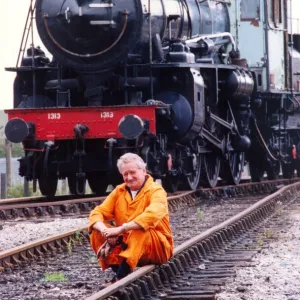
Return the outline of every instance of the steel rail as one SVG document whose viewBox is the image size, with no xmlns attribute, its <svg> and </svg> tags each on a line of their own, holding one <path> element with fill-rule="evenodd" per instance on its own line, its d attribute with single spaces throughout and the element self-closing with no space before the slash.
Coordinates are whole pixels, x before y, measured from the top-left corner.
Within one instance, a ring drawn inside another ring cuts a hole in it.
<svg viewBox="0 0 300 300">
<path fill-rule="evenodd" d="M 32 196 L 34 197 L 26 197 L 14 198 L 4 199 L 0 199 L 0 207 L 5 204 L 9 204 L 20 203 L 24 202 L 25 203 L 29 202 L 42 201 L 52 201 L 52 198 L 51 200 L 45 196 L 36 196 L 38 197 Z M 53 198 L 53 202 L 61 200 L 62 202 L 65 198 L 66 200 L 70 199 L 70 200 L 74 198 L 76 196 L 72 195 L 59 195 L 61 196 L 56 196 Z M 98 196 L 91 194 L 90 195 L 86 195 L 86 197 L 82 199 L 94 198 L 95 197 L 105 198 L 105 196 Z M 78 198 L 79 197 L 75 198 L 78 199 Z"/>
<path fill-rule="evenodd" d="M 76 235 L 81 234 L 87 235 L 87 227 L 78 227 L 77 229 L 43 239 L 37 240 L 12 249 L 0 252 L 0 270 L 4 271 L 5 269 L 20 265 L 30 259 L 44 255 L 49 251 L 55 251 L 64 247 L 66 247 L 71 240 L 76 240 Z M 217 233 L 222 229 L 231 227 L 235 223 L 239 222 L 248 215 L 265 206 L 271 202 L 282 197 L 287 197 L 292 193 L 288 194 L 287 192 L 292 191 L 298 195 L 299 194 L 300 182 L 299 182 L 283 187 L 275 193 L 264 198 L 244 211 L 222 223 L 207 230 L 179 246 L 175 248 L 174 254 L 174 258 L 179 256 L 191 247 Z M 103 299 L 111 295 L 129 285 L 136 280 L 154 270 L 158 266 L 152 265 L 141 267 L 141 268 L 114 284 L 88 298 L 88 300 L 97 299 Z M 192 192 L 182 194 L 186 197 L 194 196 Z M 173 199 L 175 198 L 182 197 L 182 195 L 169 197 Z"/>
<path fill-rule="evenodd" d="M 87 232 L 87 227 L 80 227 L 68 232 L 43 239 L 37 240 L 31 243 L 28 243 L 18 247 L 8 250 L 0 252 L 0 270 L 15 263 L 19 263 L 22 259 L 20 256 L 20 252 L 24 257 L 35 255 L 31 252 L 36 247 L 44 247 L 44 251 L 46 251 L 49 244 L 53 243 L 57 240 L 66 239 L 70 239 L 78 233 L 83 232 Z M 88 198 L 72 200 L 64 201 L 60 201 L 52 203 L 51 202 L 51 206 L 58 206 L 63 205 L 80 203 L 94 201 L 99 201 L 104 199 L 104 197 L 96 197 L 94 198 Z M 183 199 L 187 201 L 194 201 L 196 196 L 195 190 L 189 192 L 185 192 L 174 196 L 168 197 L 169 204 L 176 200 Z M 47 206 L 50 204 L 44 203 L 38 203 L 39 207 Z M 22 205 L 16 205 L 12 207 L 14 209 L 23 208 Z M 27 207 L 35 207 L 36 204 L 27 204 L 26 208 Z M 14 257 L 16 255 L 19 257 Z"/>
<path fill-rule="evenodd" d="M 296 183 L 283 187 L 275 193 L 268 196 L 259 201 L 247 209 L 233 217 L 206 231 L 198 235 L 177 247 L 175 249 L 173 257 L 179 256 L 181 253 L 202 241 L 206 240 L 208 238 L 221 230 L 234 224 L 255 211 L 260 208 L 263 207 L 272 201 L 286 192 L 296 187 L 300 189 L 300 182 L 296 182 Z M 105 299 L 124 288 L 141 277 L 153 271 L 156 266 L 154 265 L 149 265 L 141 268 L 110 286 L 94 294 L 85 300 L 100 300 Z"/>
<path fill-rule="evenodd" d="M 65 198 L 61 196 L 57 197 L 52 201 L 40 201 L 41 197 L 30 200 L 30 198 L 24 198 L 19 201 L 16 199 L 0 201 L 0 220 L 12 221 L 16 219 L 20 220 L 22 219 L 31 220 L 29 219 L 43 218 L 45 215 L 54 216 L 58 214 L 68 214 L 87 213 L 93 209 L 97 205 L 106 198 L 97 196 L 72 199 L 73 195 L 66 195 Z M 169 203 L 169 210 L 174 211 L 184 203 L 193 204 L 196 198 L 208 198 L 226 196 L 233 196 L 238 194 L 242 194 L 246 191 L 248 193 L 259 193 L 266 190 L 274 191 L 275 187 L 281 184 L 288 184 L 300 179 L 295 178 L 291 179 L 280 179 L 273 181 L 264 181 L 260 183 L 247 183 L 230 186 L 219 186 L 213 189 L 209 188 L 204 188 L 194 191 L 181 192 L 174 195 L 169 195 L 168 199 Z"/>
</svg>

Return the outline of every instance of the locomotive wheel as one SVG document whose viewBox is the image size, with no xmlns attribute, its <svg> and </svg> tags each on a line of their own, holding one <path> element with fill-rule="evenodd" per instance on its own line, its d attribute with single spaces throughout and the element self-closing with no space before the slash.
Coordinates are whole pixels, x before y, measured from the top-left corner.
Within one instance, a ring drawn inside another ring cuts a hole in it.
<svg viewBox="0 0 300 300">
<path fill-rule="evenodd" d="M 89 185 L 91 189 L 94 194 L 101 195 L 105 194 L 108 186 L 108 179 L 106 174 L 102 174 L 97 172 L 93 172 L 91 173 L 87 173 L 87 177 Z"/>
<path fill-rule="evenodd" d="M 205 155 L 204 156 L 204 165 L 203 163 L 204 172 L 203 176 L 205 185 L 207 185 L 212 188 L 216 186 L 220 172 L 220 163 L 221 165 L 220 157 L 213 152 L 212 152 Z"/>
<path fill-rule="evenodd" d="M 261 182 L 263 180 L 264 170 L 264 166 L 262 162 L 258 161 L 249 161 L 249 169 L 252 182 Z"/>
<path fill-rule="evenodd" d="M 238 185 L 240 182 L 244 165 L 245 157 L 245 152 L 235 151 L 234 152 L 232 144 L 233 142 L 232 138 L 233 138 L 231 134 L 225 131 L 229 144 L 229 146 L 228 144 L 230 150 L 228 153 L 228 158 L 222 163 L 221 172 L 221 176 L 227 183 L 228 184 Z M 235 122 L 232 116 L 231 110 L 227 107 L 226 114 L 226 122 L 231 123 Z"/>
<path fill-rule="evenodd" d="M 295 169 L 297 173 L 297 176 L 299 179 L 300 175 L 300 161 L 298 157 L 294 164 L 295 165 Z"/>
<path fill-rule="evenodd" d="M 173 193 L 177 191 L 178 190 L 178 186 L 179 182 L 178 176 L 171 175 L 167 174 L 165 178 L 162 179 L 162 185 L 165 190 L 169 193 Z"/>
<path fill-rule="evenodd" d="M 182 184 L 182 189 L 184 189 L 191 190 L 189 189 L 195 190 L 199 187 L 201 171 L 201 158 L 199 154 L 195 159 L 195 165 L 192 174 L 184 178 Z"/>
<path fill-rule="evenodd" d="M 300 168 L 298 168 L 296 169 L 297 175 L 298 179 L 300 176 Z"/>
<path fill-rule="evenodd" d="M 267 175 L 268 180 L 271 180 L 278 179 L 280 172 L 280 163 L 279 161 L 275 161 L 273 162 L 268 162 L 267 165 L 266 169 Z"/>
<path fill-rule="evenodd" d="M 72 195 L 81 195 L 85 194 L 86 178 L 77 180 L 76 176 L 74 175 L 69 175 L 68 177 L 68 181 L 69 193 Z"/>
<path fill-rule="evenodd" d="M 283 163 L 282 161 L 282 174 L 283 178 L 291 178 L 293 175 L 293 171 L 294 171 L 292 167 L 291 163 Z"/>
<path fill-rule="evenodd" d="M 205 185 L 212 188 L 216 186 L 217 184 L 220 173 L 221 161 L 220 157 L 218 153 L 211 151 L 213 152 L 206 153 L 203 157 L 203 166 L 202 175 L 201 175 Z M 212 119 L 211 118 L 207 118 L 205 122 L 204 127 L 205 128 L 212 134 L 217 137 L 221 140 L 223 140 L 224 136 L 221 131 L 220 125 Z M 210 107 L 211 111 L 217 115 L 219 115 L 218 111 Z"/>
<path fill-rule="evenodd" d="M 245 156 L 244 152 L 239 152 L 233 151 L 229 153 L 228 160 L 224 165 L 224 172 L 226 173 L 226 177 L 223 179 L 226 179 L 227 183 L 230 184 L 238 185 L 241 179 L 244 164 Z"/>
<path fill-rule="evenodd" d="M 58 178 L 54 176 L 53 177 L 49 176 L 43 176 L 38 178 L 38 182 L 40 191 L 43 196 L 49 197 L 53 197 L 56 193 L 57 188 Z"/>
</svg>

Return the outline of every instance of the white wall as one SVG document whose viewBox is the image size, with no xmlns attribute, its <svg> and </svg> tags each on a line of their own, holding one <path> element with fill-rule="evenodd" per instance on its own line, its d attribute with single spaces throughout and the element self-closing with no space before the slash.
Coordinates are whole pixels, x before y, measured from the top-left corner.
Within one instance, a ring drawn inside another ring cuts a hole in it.
<svg viewBox="0 0 300 300">
<path fill-rule="evenodd" d="M 291 32 L 291 28 L 293 34 L 300 34 L 300 0 L 288 0 L 289 9 L 288 10 L 288 16 L 290 20 L 289 21 L 288 28 L 290 34 Z M 292 18 L 292 23 L 291 21 Z"/>
</svg>

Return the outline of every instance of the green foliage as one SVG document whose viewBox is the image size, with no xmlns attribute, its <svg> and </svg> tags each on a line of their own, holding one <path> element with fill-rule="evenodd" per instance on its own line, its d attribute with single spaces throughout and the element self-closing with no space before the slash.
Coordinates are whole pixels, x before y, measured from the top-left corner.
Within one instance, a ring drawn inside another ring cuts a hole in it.
<svg viewBox="0 0 300 300">
<path fill-rule="evenodd" d="M 17 184 L 19 185 L 15 185 L 10 188 L 8 188 L 7 193 L 7 198 L 17 198 L 24 197 L 24 185 L 22 184 Z M 32 181 L 30 181 L 29 184 L 29 197 L 32 196 L 42 196 L 38 186 L 37 184 L 37 189 L 35 193 L 33 191 Z M 66 192 L 62 189 L 58 188 L 56 192 L 56 196 L 66 194 Z"/>
<path fill-rule="evenodd" d="M 7 193 L 7 197 L 10 198 L 17 198 L 24 197 L 24 185 L 22 184 L 17 184 L 19 185 L 15 185 L 10 188 L 8 188 Z M 37 189 L 37 190 L 34 194 L 32 184 L 29 184 L 29 196 L 41 196 L 41 194 L 38 188 Z"/>
<path fill-rule="evenodd" d="M 69 280 L 65 275 L 63 272 L 53 273 L 48 273 L 46 272 L 43 279 L 40 280 L 43 282 L 62 282 L 69 281 Z"/>
<path fill-rule="evenodd" d="M 81 242 L 84 238 L 83 234 L 80 232 L 76 231 L 74 234 L 74 240 L 77 242 Z"/>
<path fill-rule="evenodd" d="M 263 235 L 259 234 L 258 239 L 258 247 L 261 248 L 262 248 L 263 244 L 262 236 Z"/>
<path fill-rule="evenodd" d="M 22 143 L 17 143 L 19 144 L 12 144 L 12 157 L 20 157 L 24 156 L 24 152 Z"/>
<path fill-rule="evenodd" d="M 273 235 L 270 229 L 264 229 L 264 234 L 266 239 L 269 239 L 273 237 Z"/>
<path fill-rule="evenodd" d="M 7 197 L 10 198 L 17 198 L 24 197 L 24 186 L 22 184 L 18 184 L 18 185 L 13 186 L 9 188 L 8 187 L 7 193 Z M 29 192 L 29 196 L 33 195 L 32 194 L 30 189 Z"/>
<path fill-rule="evenodd" d="M 12 157 L 20 157 L 24 156 L 24 152 L 22 143 L 14 144 L 16 143 L 11 143 L 10 146 L 11 144 L 12 153 Z M 4 158 L 6 157 L 6 153 L 5 144 L 4 140 L 1 140 L 0 143 L 0 158 Z"/>
<path fill-rule="evenodd" d="M 76 243 L 81 243 L 84 238 L 82 233 L 80 232 L 75 232 L 73 238 L 71 237 L 67 245 L 68 252 L 71 253 Z"/>
<path fill-rule="evenodd" d="M 4 158 L 6 153 L 5 154 L 5 150 L 4 146 L 0 145 L 0 158 Z"/>
<path fill-rule="evenodd" d="M 198 207 L 197 210 L 197 216 L 200 220 L 204 215 L 204 213 L 201 209 L 201 208 Z"/>
</svg>

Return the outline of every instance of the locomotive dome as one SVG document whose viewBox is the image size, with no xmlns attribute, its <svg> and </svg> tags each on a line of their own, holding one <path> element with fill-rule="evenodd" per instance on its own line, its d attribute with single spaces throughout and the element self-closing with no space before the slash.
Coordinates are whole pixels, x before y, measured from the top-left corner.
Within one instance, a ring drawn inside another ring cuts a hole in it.
<svg viewBox="0 0 300 300">
<path fill-rule="evenodd" d="M 137 0 L 106 2 L 91 0 L 59 0 L 53 1 L 37 0 L 36 5 L 36 19 L 38 31 L 41 39 L 47 48 L 60 63 L 62 65 L 74 68 L 83 71 L 95 71 L 100 70 L 126 59 L 129 51 L 133 48 L 141 30 L 142 12 L 141 1 Z"/>
</svg>

